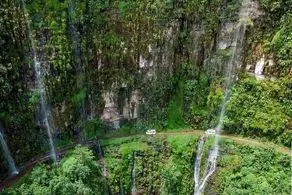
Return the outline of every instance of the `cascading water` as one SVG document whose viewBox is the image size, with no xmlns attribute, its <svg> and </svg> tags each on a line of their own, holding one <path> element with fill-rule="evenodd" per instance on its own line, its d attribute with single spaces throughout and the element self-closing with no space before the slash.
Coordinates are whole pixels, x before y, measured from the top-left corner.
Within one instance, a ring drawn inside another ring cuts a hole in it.
<svg viewBox="0 0 292 195">
<path fill-rule="evenodd" d="M 72 61 L 76 72 L 77 78 L 77 88 L 79 91 L 79 93 L 82 93 L 84 89 L 84 67 L 81 62 L 81 51 L 79 46 L 78 48 L 79 38 L 79 33 L 77 27 L 76 29 L 76 24 L 75 15 L 76 15 L 74 7 L 72 0 L 68 0 L 68 14 L 70 30 L 70 34 L 72 42 Z M 86 137 L 84 129 L 84 124 L 87 117 L 86 118 L 85 104 L 84 99 L 81 99 L 81 102 L 79 103 L 78 110 L 80 114 L 80 122 L 78 128 L 77 126 L 77 131 L 79 142 L 84 142 Z"/>
<path fill-rule="evenodd" d="M 265 62 L 265 58 L 264 55 L 263 55 L 260 60 L 256 63 L 255 68 L 254 74 L 255 73 L 257 75 L 262 75 L 263 73 L 264 66 Z"/>
<path fill-rule="evenodd" d="M 14 160 L 12 157 L 9 149 L 3 135 L 3 128 L 1 124 L 0 125 L 0 141 L 4 154 L 4 155 L 7 160 L 9 166 L 9 170 L 10 176 L 17 175 L 19 173 L 17 168 L 16 167 Z"/>
<path fill-rule="evenodd" d="M 263 55 L 259 61 L 258 60 L 255 66 L 254 74 L 256 78 L 256 79 L 261 80 L 259 79 L 264 79 L 265 77 L 263 74 L 265 63 L 265 56 Z"/>
<path fill-rule="evenodd" d="M 36 47 L 34 40 L 32 36 L 32 32 L 30 28 L 30 24 L 28 18 L 24 0 L 22 0 L 22 4 L 26 21 L 27 24 L 28 34 L 30 41 L 32 49 L 33 57 L 33 62 L 35 75 L 35 79 L 37 90 L 39 94 L 40 102 L 40 116 L 42 125 L 47 131 L 48 136 L 49 138 L 50 152 L 52 160 L 55 162 L 57 161 L 57 157 L 55 149 L 53 137 L 52 132 L 53 134 L 52 121 L 52 116 L 49 107 L 47 103 L 46 92 L 44 81 L 44 75 L 42 70 L 40 61 L 38 59 Z"/>
<path fill-rule="evenodd" d="M 124 191 L 123 188 L 121 181 L 120 182 L 119 191 L 119 195 L 124 195 Z"/>
<path fill-rule="evenodd" d="M 100 140 L 97 141 L 98 149 L 98 156 L 101 160 L 103 157 L 102 151 L 101 147 Z"/>
<path fill-rule="evenodd" d="M 197 195 L 202 194 L 200 193 L 204 191 L 204 188 L 209 178 L 214 172 L 216 169 L 216 164 L 219 151 L 219 144 L 215 145 L 213 149 L 209 152 L 209 154 L 207 162 L 208 163 L 207 166 L 206 171 L 200 183 L 199 183 L 200 185 L 195 189 L 195 193 L 193 194 Z M 219 139 L 219 135 L 218 138 L 214 137 L 216 138 L 214 139 Z M 218 141 L 219 143 L 219 140 Z"/>
<path fill-rule="evenodd" d="M 108 173 L 104 159 L 103 151 L 101 145 L 100 140 L 97 141 L 98 151 L 98 157 L 100 160 L 102 167 L 102 173 L 106 180 L 107 190 L 108 194 L 111 194 L 110 185 L 108 179 Z"/>
<path fill-rule="evenodd" d="M 216 128 L 215 140 L 213 145 L 213 149 L 209 153 L 207 161 L 207 166 L 205 174 L 200 182 L 198 180 L 198 176 L 195 177 L 195 186 L 194 195 L 198 195 L 203 193 L 205 187 L 207 182 L 211 175 L 215 172 L 216 168 L 217 158 L 219 154 L 219 148 L 220 130 L 222 129 L 223 125 L 226 106 L 227 101 L 230 95 L 231 88 L 234 78 L 234 72 L 236 68 L 236 63 L 239 59 L 242 48 L 247 24 L 248 20 L 249 12 L 250 0 L 243 0 L 241 9 L 239 15 L 239 21 L 234 34 L 234 38 L 235 42 L 231 50 L 231 54 L 226 71 L 226 87 L 219 117 L 219 121 Z M 199 163 L 194 167 L 200 167 L 200 161 L 201 155 L 198 151 L 196 163 Z M 196 175 L 200 173 L 195 172 Z"/>
<path fill-rule="evenodd" d="M 105 178 L 107 178 L 107 170 L 104 159 L 103 153 L 99 139 L 97 142 L 98 146 L 98 156 L 101 161 L 102 165 L 102 171 Z"/>
<path fill-rule="evenodd" d="M 203 136 L 202 136 L 199 141 L 198 145 L 196 158 L 194 168 L 194 180 L 195 184 L 194 189 L 195 192 L 197 188 L 198 189 L 199 185 L 200 177 L 199 179 L 200 172 L 200 168 L 201 160 L 203 152 L 202 153 L 205 141 L 205 137 Z"/>
<path fill-rule="evenodd" d="M 131 193 L 132 195 L 136 195 L 137 194 L 136 183 L 136 151 L 134 151 L 133 154 L 133 161 L 132 176 L 132 186 Z"/>
</svg>

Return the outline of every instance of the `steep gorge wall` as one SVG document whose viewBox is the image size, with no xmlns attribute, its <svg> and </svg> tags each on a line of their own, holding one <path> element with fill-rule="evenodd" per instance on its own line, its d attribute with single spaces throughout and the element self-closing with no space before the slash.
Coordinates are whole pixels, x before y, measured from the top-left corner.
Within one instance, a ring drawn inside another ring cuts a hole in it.
<svg viewBox="0 0 292 195">
<path fill-rule="evenodd" d="M 151 2 L 144 1 L 70 1 L 33 1 L 25 1 L 33 35 L 36 41 L 43 68 L 46 73 L 46 88 L 56 124 L 55 137 L 61 143 L 65 140 L 76 140 L 81 128 L 87 128 L 86 124 L 99 126 L 100 117 L 110 123 L 121 118 L 138 120 L 135 128 L 143 130 L 154 127 L 160 129 L 177 126 L 186 123 L 195 128 L 207 128 L 216 123 L 216 117 L 222 95 L 222 74 L 229 57 L 229 51 L 235 39 L 230 36 L 238 20 L 238 13 L 241 3 L 237 1 L 161 1 Z M 25 161 L 36 154 L 46 150 L 46 135 L 43 129 L 37 126 L 36 116 L 39 96 L 34 90 L 34 78 L 31 57 L 31 47 L 28 41 L 27 30 L 22 11 L 19 1 L 1 1 L 1 38 L 1 47 L 4 52 L 1 56 L 1 111 L 0 116 L 6 129 L 10 148 L 18 163 Z M 264 75 L 291 78 L 291 63 L 289 59 L 289 29 L 291 29 L 290 3 L 285 1 L 260 0 L 252 1 L 250 23 L 243 46 L 242 59 L 238 63 L 239 72 L 253 71 L 258 60 L 264 55 L 274 62 L 264 68 Z M 286 118 L 291 117 L 291 113 L 285 113 L 284 122 L 278 125 L 286 124 Z M 284 105 L 291 106 L 291 101 L 287 97 Z M 287 89 L 291 91 L 291 84 L 287 81 Z M 84 112 L 79 111 L 84 103 Z M 282 96 L 289 97 L 289 91 Z M 172 113 L 181 113 L 179 117 Z M 278 127 L 280 133 L 284 130 Z M 279 105 L 273 101 L 272 105 Z M 291 126 L 287 125 L 287 132 Z M 229 128 L 234 127 L 234 122 Z"/>
</svg>

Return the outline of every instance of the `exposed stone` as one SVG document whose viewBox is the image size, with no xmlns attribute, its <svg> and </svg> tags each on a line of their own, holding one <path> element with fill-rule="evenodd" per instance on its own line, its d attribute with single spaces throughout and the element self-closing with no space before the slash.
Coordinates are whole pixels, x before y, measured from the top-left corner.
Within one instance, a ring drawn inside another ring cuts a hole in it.
<svg viewBox="0 0 292 195">
<path fill-rule="evenodd" d="M 257 75 L 263 75 L 264 68 L 265 62 L 265 57 L 263 54 L 262 57 L 256 62 L 255 67 L 254 73 Z"/>
<path fill-rule="evenodd" d="M 118 105 L 117 107 L 115 94 L 112 89 L 111 91 L 105 91 L 107 92 L 103 93 L 103 97 L 105 104 L 102 116 L 101 117 L 102 122 L 108 126 L 112 127 L 114 129 L 118 129 L 119 127 L 120 115 L 118 109 Z"/>
<path fill-rule="evenodd" d="M 136 90 L 132 92 L 130 99 L 126 98 L 125 103 L 123 109 L 123 117 L 126 119 L 134 119 L 138 118 L 138 114 L 140 102 L 140 92 L 137 90 Z"/>
<path fill-rule="evenodd" d="M 139 60 L 139 67 L 142 68 L 147 67 L 149 63 L 148 62 L 140 53 Z"/>
</svg>

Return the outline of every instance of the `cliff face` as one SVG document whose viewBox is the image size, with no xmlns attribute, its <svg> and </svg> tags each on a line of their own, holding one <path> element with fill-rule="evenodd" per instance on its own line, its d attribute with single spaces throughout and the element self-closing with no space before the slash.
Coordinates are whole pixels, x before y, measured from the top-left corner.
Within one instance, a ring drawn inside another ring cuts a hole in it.
<svg viewBox="0 0 292 195">
<path fill-rule="evenodd" d="M 247 73 L 256 74 L 257 78 L 274 79 L 280 78 L 279 91 L 283 91 L 282 97 L 286 101 L 272 103 L 273 106 L 280 104 L 282 109 L 277 111 L 285 115 L 284 127 L 279 129 L 277 133 L 273 134 L 273 138 L 290 129 L 292 125 L 287 122 L 292 113 L 282 111 L 292 106 L 289 97 L 291 86 L 291 58 L 291 34 L 291 15 L 289 2 L 266 0 L 251 1 L 247 6 L 247 13 L 239 13 L 241 2 L 235 1 L 158 1 L 150 3 L 146 0 L 140 1 L 45 1 L 24 1 L 31 30 L 31 35 L 36 45 L 45 79 L 47 96 L 56 126 L 53 133 L 58 146 L 76 139 L 81 135 L 87 137 L 102 133 L 107 129 L 123 128 L 124 121 L 129 122 L 132 130 L 144 130 L 148 128 L 162 129 L 187 125 L 196 128 L 207 128 L 215 124 L 222 96 L 224 75 L 232 48 L 236 41 L 233 35 L 238 23 L 239 14 L 247 14 L 248 24 L 240 49 L 236 51 L 238 56 L 236 73 L 238 84 L 245 79 Z M 36 154 L 47 150 L 46 135 L 42 127 L 37 125 L 36 114 L 38 109 L 39 95 L 35 88 L 35 76 L 33 72 L 32 52 L 22 4 L 15 0 L 3 2 L 0 12 L 2 17 L 0 35 L 1 41 L 0 76 L 1 92 L 0 117 L 6 129 L 10 148 L 18 163 L 25 161 Z M 229 128 L 242 125 L 243 121 L 235 121 L 240 124 L 229 123 Z M 263 129 L 261 125 L 250 125 L 256 129 Z M 277 99 L 276 95 L 266 97 Z M 258 95 L 251 93 L 252 97 Z"/>
</svg>

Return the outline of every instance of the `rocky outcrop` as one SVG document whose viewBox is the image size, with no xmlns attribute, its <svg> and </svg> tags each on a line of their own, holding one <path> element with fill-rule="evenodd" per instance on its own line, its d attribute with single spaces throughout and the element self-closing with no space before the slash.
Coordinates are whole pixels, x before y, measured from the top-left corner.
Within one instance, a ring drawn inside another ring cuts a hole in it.
<svg viewBox="0 0 292 195">
<path fill-rule="evenodd" d="M 103 93 L 103 97 L 105 104 L 101 118 L 102 122 L 106 125 L 114 129 L 119 129 L 120 127 L 120 121 L 121 117 L 119 112 L 118 110 L 116 93 L 115 95 L 114 90 L 110 90 Z"/>
<path fill-rule="evenodd" d="M 139 114 L 140 96 L 140 92 L 138 90 L 134 90 L 131 95 L 130 98 L 126 98 L 125 103 L 123 109 L 123 118 L 126 119 L 134 119 L 138 118 Z"/>
</svg>

